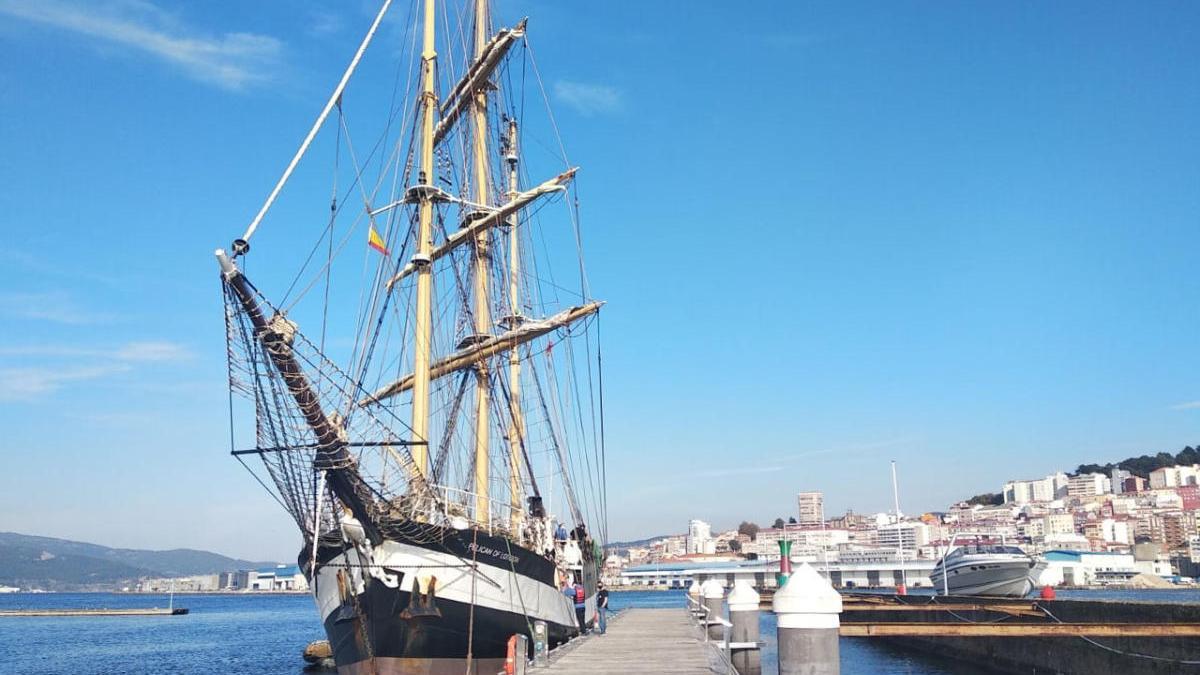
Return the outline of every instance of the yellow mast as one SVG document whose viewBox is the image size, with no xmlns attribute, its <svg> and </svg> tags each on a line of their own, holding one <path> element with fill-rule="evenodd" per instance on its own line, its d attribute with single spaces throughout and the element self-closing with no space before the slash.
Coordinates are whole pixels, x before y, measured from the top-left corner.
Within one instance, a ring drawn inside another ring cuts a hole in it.
<svg viewBox="0 0 1200 675">
<path fill-rule="evenodd" d="M 519 346 L 514 346 L 509 353 L 509 391 L 510 417 L 508 431 L 510 460 L 511 531 L 518 536 L 522 529 L 523 513 L 521 476 L 522 444 L 525 433 L 523 415 L 520 403 L 520 378 L 521 370 Z M 520 321 L 522 307 L 519 292 L 520 261 L 518 231 L 519 215 L 515 212 L 509 219 L 509 297 L 513 327 Z M 519 193 L 518 171 L 517 122 L 510 118 L 508 125 L 507 159 L 508 167 L 508 199 L 513 199 Z"/>
<path fill-rule="evenodd" d="M 476 495 L 475 518 L 478 523 L 490 525 L 489 490 L 489 420 L 490 391 L 487 360 L 481 360 L 476 366 L 476 390 L 474 486 Z M 479 206 L 489 205 L 489 192 L 490 178 L 487 140 L 487 89 L 481 85 L 473 94 L 472 119 L 472 139 L 474 198 Z M 490 231 L 485 229 L 476 236 L 474 263 L 474 331 L 477 337 L 491 333 L 490 293 Z M 482 59 L 488 39 L 488 0 L 475 0 L 475 28 L 474 37 L 475 59 Z"/>
<path fill-rule="evenodd" d="M 434 116 L 437 105 L 435 86 L 436 51 L 435 46 L 435 0 L 425 0 L 422 60 L 422 113 L 419 182 L 427 188 L 420 191 L 417 252 L 413 259 L 418 265 L 416 314 L 414 324 L 414 370 L 412 412 L 412 428 L 415 445 L 411 446 L 412 454 L 418 473 L 423 477 L 428 476 L 428 460 L 430 384 L 430 362 L 432 331 L 432 267 L 429 254 L 433 251 L 432 239 L 434 166 Z"/>
</svg>

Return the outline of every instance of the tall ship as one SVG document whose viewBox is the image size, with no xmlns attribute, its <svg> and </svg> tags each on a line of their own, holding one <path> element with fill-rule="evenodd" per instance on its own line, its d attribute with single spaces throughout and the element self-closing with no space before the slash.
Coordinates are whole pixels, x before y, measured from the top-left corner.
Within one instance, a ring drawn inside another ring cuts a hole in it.
<svg viewBox="0 0 1200 675">
<path fill-rule="evenodd" d="M 290 515 L 302 540 L 298 561 L 308 580 L 340 674 L 493 673 L 502 670 L 513 636 L 545 637 L 551 645 L 571 637 L 593 619 L 606 530 L 603 377 L 599 337 L 600 302 L 589 295 L 574 166 L 567 161 L 523 21 L 497 27 L 487 0 L 450 5 L 430 0 L 414 2 L 411 16 L 385 22 L 391 0 L 383 3 L 313 125 L 255 217 L 229 248 L 216 250 L 224 299 L 228 352 L 231 450 Z"/>
</svg>

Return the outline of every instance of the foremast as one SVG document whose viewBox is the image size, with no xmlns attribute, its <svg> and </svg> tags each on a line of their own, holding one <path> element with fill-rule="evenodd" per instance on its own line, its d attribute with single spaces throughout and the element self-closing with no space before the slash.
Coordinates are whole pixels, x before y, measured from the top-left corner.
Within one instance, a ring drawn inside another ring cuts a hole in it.
<svg viewBox="0 0 1200 675">
<path fill-rule="evenodd" d="M 480 524 L 491 525 L 489 484 L 490 392 L 489 359 L 482 359 L 475 364 L 476 392 L 474 463 L 475 520 Z M 490 179 L 488 147 L 487 88 L 482 86 L 473 91 L 471 137 L 474 193 L 474 202 L 485 209 L 490 208 Z M 475 253 L 473 261 L 474 339 L 478 341 L 491 334 L 490 259 L 490 229 L 483 229 L 475 236 Z M 474 56 L 476 60 L 483 59 L 488 40 L 488 0 L 474 0 Z M 478 216 L 483 217 L 487 212 L 479 212 Z"/>
<path fill-rule="evenodd" d="M 524 414 L 521 405 L 521 367 L 519 346 L 514 346 L 509 352 L 509 386 L 508 397 L 510 416 L 508 427 L 508 442 L 510 454 L 511 531 L 520 533 L 523 523 L 523 507 L 521 477 L 522 457 L 524 453 L 525 433 Z M 519 213 L 513 213 L 508 219 L 509 237 L 509 275 L 508 284 L 510 311 L 510 326 L 518 326 L 522 318 L 521 313 L 520 276 Z M 507 126 L 507 137 L 505 157 L 508 170 L 508 199 L 513 200 L 519 192 L 519 172 L 518 131 L 516 119 L 509 118 Z"/>
<path fill-rule="evenodd" d="M 422 64 L 422 114 L 419 175 L 419 203 L 417 251 L 412 261 L 417 265 L 416 304 L 414 323 L 414 360 L 412 410 L 413 454 L 418 474 L 422 477 L 429 475 L 428 446 L 415 443 L 428 443 L 430 412 L 430 365 L 432 346 L 432 239 L 435 186 L 434 141 L 434 119 L 437 108 L 437 96 L 435 90 L 436 49 L 435 40 L 435 0 L 424 0 Z"/>
</svg>

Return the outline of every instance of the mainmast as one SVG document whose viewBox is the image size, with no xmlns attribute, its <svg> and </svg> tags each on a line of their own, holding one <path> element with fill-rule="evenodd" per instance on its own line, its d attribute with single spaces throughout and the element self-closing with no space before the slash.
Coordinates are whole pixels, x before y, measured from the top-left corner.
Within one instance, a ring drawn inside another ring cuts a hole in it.
<svg viewBox="0 0 1200 675">
<path fill-rule="evenodd" d="M 419 225 L 416 251 L 413 260 L 417 267 L 417 302 L 414 326 L 414 369 L 412 411 L 412 428 L 414 441 L 423 444 L 413 446 L 413 456 L 418 473 L 423 477 L 428 474 L 428 460 L 427 443 L 429 438 L 430 364 L 432 329 L 432 268 L 431 264 L 434 184 L 434 117 L 437 106 L 435 87 L 436 50 L 435 45 L 435 0 L 425 0 L 422 60 L 422 113 L 419 181 L 422 187 L 419 198 Z"/>
<path fill-rule="evenodd" d="M 511 531 L 520 533 L 522 525 L 522 498 L 521 473 L 522 445 L 526 436 L 520 396 L 521 378 L 520 350 L 518 346 L 509 351 L 509 396 L 510 418 L 508 428 L 508 439 L 510 454 Z M 514 212 L 509 219 L 509 282 L 510 326 L 515 327 L 521 320 L 521 304 L 519 283 L 520 267 L 520 252 L 518 231 L 519 215 Z M 508 200 L 514 199 L 519 192 L 519 162 L 517 128 L 517 120 L 509 118 L 507 127 L 506 160 L 508 168 Z"/>
<path fill-rule="evenodd" d="M 489 465 L 489 422 L 490 390 L 488 360 L 480 360 L 476 365 L 475 458 L 474 464 L 475 518 L 479 524 L 490 524 Z M 489 206 L 490 178 L 488 150 L 487 105 L 487 86 L 481 86 L 473 92 L 472 119 L 472 138 L 474 200 L 482 209 Z M 490 290 L 490 229 L 485 229 L 476 234 L 473 277 L 474 281 L 474 325 L 475 341 L 491 333 Z M 488 0 L 475 0 L 475 20 L 474 45 L 475 59 L 482 59 L 488 39 Z"/>
</svg>

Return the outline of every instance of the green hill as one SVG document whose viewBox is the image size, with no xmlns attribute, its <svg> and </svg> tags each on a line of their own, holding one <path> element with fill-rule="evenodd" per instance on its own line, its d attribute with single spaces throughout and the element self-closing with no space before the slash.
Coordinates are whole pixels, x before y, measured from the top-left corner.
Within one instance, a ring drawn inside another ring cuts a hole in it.
<svg viewBox="0 0 1200 675">
<path fill-rule="evenodd" d="M 95 544 L 45 537 L 3 532 L 0 536 L 0 584 L 25 588 L 39 588 L 49 590 L 104 590 L 121 587 L 138 578 L 148 576 L 185 576 L 268 566 L 275 563 L 237 559 L 206 551 L 187 549 L 177 549 L 161 551 L 111 548 Z"/>
<path fill-rule="evenodd" d="M 1180 465 L 1191 465 L 1200 463 L 1200 450 L 1187 446 L 1175 455 L 1165 452 L 1160 452 L 1154 455 L 1145 455 L 1127 458 L 1116 463 L 1098 464 L 1083 464 L 1077 467 L 1073 475 L 1078 475 L 1088 473 L 1101 473 L 1110 474 L 1114 468 L 1122 469 L 1142 478 L 1147 478 L 1150 472 L 1159 468 Z"/>
</svg>

